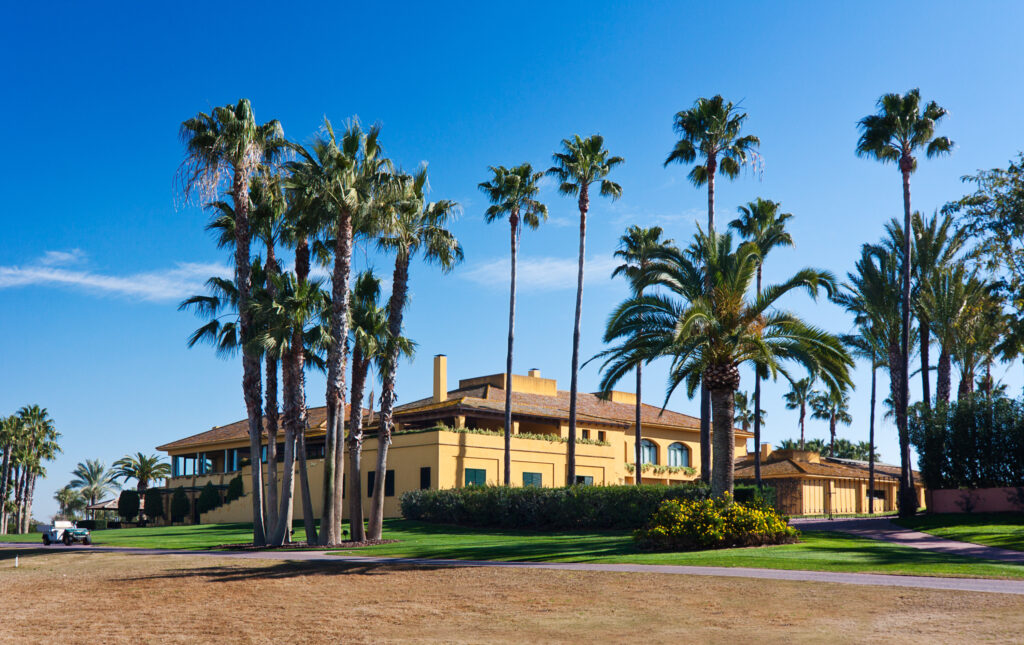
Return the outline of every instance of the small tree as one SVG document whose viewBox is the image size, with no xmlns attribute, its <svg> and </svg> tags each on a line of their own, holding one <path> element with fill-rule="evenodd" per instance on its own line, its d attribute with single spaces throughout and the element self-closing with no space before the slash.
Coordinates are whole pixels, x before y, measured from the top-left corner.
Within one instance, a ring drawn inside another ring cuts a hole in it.
<svg viewBox="0 0 1024 645">
<path fill-rule="evenodd" d="M 139 514 L 140 506 L 140 499 L 137 490 L 126 489 L 121 492 L 118 502 L 118 515 L 126 521 L 130 521 Z"/>
<path fill-rule="evenodd" d="M 180 486 L 173 491 L 171 502 L 171 522 L 182 522 L 190 510 L 190 503 L 183 487 Z"/>
<path fill-rule="evenodd" d="M 211 482 L 208 482 L 203 488 L 198 499 L 197 506 L 200 513 L 204 513 L 212 510 L 221 505 L 221 501 L 220 494 Z"/>
<path fill-rule="evenodd" d="M 230 480 L 224 501 L 227 503 L 240 498 L 244 495 L 244 485 L 242 477 L 240 475 Z"/>
<path fill-rule="evenodd" d="M 144 501 L 144 509 L 145 513 L 148 518 L 160 518 L 164 517 L 163 496 L 160 489 L 150 488 L 145 491 L 143 499 Z"/>
</svg>

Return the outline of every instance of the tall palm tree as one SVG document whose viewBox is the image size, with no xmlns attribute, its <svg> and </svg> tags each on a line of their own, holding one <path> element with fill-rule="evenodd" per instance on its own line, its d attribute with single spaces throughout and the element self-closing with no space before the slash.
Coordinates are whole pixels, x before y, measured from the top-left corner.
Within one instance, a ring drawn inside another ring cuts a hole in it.
<svg viewBox="0 0 1024 645">
<path fill-rule="evenodd" d="M 357 277 L 352 292 L 350 303 L 351 322 L 350 331 L 350 340 L 352 347 L 352 368 L 348 447 L 349 454 L 348 473 L 350 540 L 362 542 L 366 538 L 362 503 L 361 462 L 361 452 L 364 439 L 362 401 L 370 368 L 376 366 L 379 371 L 388 346 L 388 316 L 386 308 L 380 305 L 381 280 L 367 269 Z M 413 357 L 416 344 L 404 337 L 397 342 L 402 356 Z"/>
<path fill-rule="evenodd" d="M 113 463 L 113 477 L 124 480 L 137 479 L 136 488 L 140 494 L 145 492 L 149 488 L 150 482 L 168 478 L 171 474 L 171 466 L 158 455 L 145 455 L 142 451 L 132 455 L 127 455 Z"/>
<path fill-rule="evenodd" d="M 752 401 L 746 391 L 737 391 L 735 394 L 735 400 L 734 404 L 735 410 L 735 422 L 739 423 L 744 432 L 749 432 L 752 425 L 759 425 L 763 424 L 764 416 L 764 410 L 755 411 L 751 406 Z M 759 418 L 755 422 L 755 415 Z"/>
<path fill-rule="evenodd" d="M 801 379 L 790 382 L 790 391 L 783 396 L 786 403 L 786 408 L 799 410 L 799 416 L 800 438 L 799 442 L 800 450 L 804 450 L 805 442 L 805 423 L 807 406 L 809 405 L 814 392 L 813 390 L 814 378 L 810 377 L 806 377 Z"/>
<path fill-rule="evenodd" d="M 437 265 L 446 273 L 463 260 L 463 248 L 448 227 L 458 212 L 458 203 L 447 200 L 428 202 L 426 196 L 428 190 L 427 171 L 425 164 L 413 175 L 402 175 L 396 178 L 393 187 L 399 197 L 393 208 L 387 211 L 390 215 L 378 242 L 381 250 L 395 253 L 395 266 L 392 282 L 392 291 L 388 306 L 388 344 L 384 357 L 376 471 L 367 531 L 369 539 L 381 539 L 387 454 L 391 440 L 397 368 L 400 353 L 404 312 L 408 298 L 408 285 L 411 260 L 421 253 L 424 261 Z"/>
<path fill-rule="evenodd" d="M 869 514 L 874 514 L 875 466 L 875 418 L 877 383 L 877 369 L 884 366 L 885 346 L 874 332 L 869 320 L 862 320 L 858 326 L 857 334 L 843 335 L 842 339 L 854 357 L 869 361 L 871 368 L 871 381 L 868 455 L 869 469 L 869 491 L 868 504 Z"/>
<path fill-rule="evenodd" d="M 80 491 L 87 500 L 89 505 L 95 504 L 105 496 L 112 493 L 120 488 L 116 481 L 117 475 L 100 460 L 88 459 L 84 462 L 79 462 L 72 472 L 73 477 L 68 486 Z"/>
<path fill-rule="evenodd" d="M 232 200 L 235 219 L 234 271 L 239 303 L 240 336 L 249 337 L 252 321 L 248 309 L 250 294 L 250 247 L 251 239 L 249 189 L 251 179 L 262 163 L 274 164 L 285 147 L 282 126 L 275 120 L 260 125 L 256 122 L 250 102 L 242 98 L 237 104 L 214 108 L 211 114 L 200 113 L 182 123 L 179 133 L 187 151 L 179 173 L 186 196 L 196 194 L 205 200 L 216 197 L 224 183 Z M 243 393 L 247 411 L 251 455 L 260 454 L 263 426 L 261 376 L 258 356 L 243 350 Z M 256 545 L 266 544 L 266 528 L 264 524 L 262 471 L 255 461 L 252 468 L 253 538 Z"/>
<path fill-rule="evenodd" d="M 629 281 L 633 297 L 642 298 L 649 269 L 653 262 L 664 255 L 673 244 L 671 239 L 661 240 L 662 231 L 660 227 L 642 228 L 634 225 L 629 227 L 624 235 L 620 236 L 620 244 L 614 255 L 624 262 L 613 270 L 612 277 L 625 276 Z M 637 485 L 642 484 L 642 364 L 650 358 L 625 346 L 620 345 L 601 352 L 591 359 L 606 358 L 601 367 L 602 377 L 600 386 L 602 394 L 606 396 L 630 369 L 635 370 L 636 384 L 634 424 L 635 461 L 634 478 Z M 621 337 L 620 331 L 613 324 L 614 314 L 606 328 L 604 342 L 609 343 Z"/>
<path fill-rule="evenodd" d="M 730 228 L 734 229 L 745 239 L 757 245 L 762 261 L 758 264 L 756 280 L 756 293 L 760 295 L 762 287 L 763 258 L 776 247 L 793 247 L 792 237 L 785 229 L 787 221 L 793 217 L 791 213 L 779 213 L 780 203 L 758 197 L 756 200 L 738 208 L 740 216 L 730 223 Z M 761 486 L 761 455 L 760 451 L 761 439 L 761 384 L 762 374 L 756 373 L 755 377 L 753 422 L 755 450 L 754 462 L 756 485 Z"/>
<path fill-rule="evenodd" d="M 811 400 L 812 418 L 828 421 L 830 433 L 829 454 L 834 456 L 836 437 L 837 425 L 841 423 L 848 426 L 852 423 L 852 418 L 849 412 L 849 397 L 846 392 L 838 390 L 815 393 Z"/>
<path fill-rule="evenodd" d="M 510 289 L 509 321 L 505 378 L 504 485 L 511 486 L 511 443 L 512 419 L 511 406 L 517 259 L 521 228 L 522 223 L 535 231 L 542 220 L 547 220 L 547 207 L 537 200 L 542 172 L 535 172 L 528 162 L 510 169 L 500 166 L 489 168 L 493 176 L 490 181 L 481 183 L 477 186 L 486 194 L 491 205 L 485 212 L 485 221 L 489 223 L 507 218 L 510 225 L 511 278 Z"/>
<path fill-rule="evenodd" d="M 677 112 L 674 118 L 674 129 L 680 137 L 663 165 L 667 166 L 671 163 L 691 164 L 700 157 L 703 162 L 695 164 L 687 176 L 696 187 L 707 186 L 708 221 L 707 230 L 709 235 L 715 231 L 715 182 L 719 170 L 726 178 L 735 179 L 746 164 L 757 161 L 757 149 L 761 141 L 755 135 L 740 135 L 748 114 L 720 95 L 709 98 L 699 97 L 691 108 Z M 701 441 L 701 474 L 703 481 L 709 482 L 711 470 L 711 408 L 710 391 L 703 384 L 700 391 Z"/>
<path fill-rule="evenodd" d="M 922 291 L 920 307 L 930 322 L 931 332 L 938 342 L 940 351 L 937 366 L 936 391 L 936 405 L 949 404 L 951 388 L 952 358 L 957 349 L 957 341 L 964 335 L 964 327 L 968 325 L 974 312 L 978 310 L 987 292 L 986 285 L 964 266 L 958 264 L 944 269 L 932 278 Z"/>
<path fill-rule="evenodd" d="M 42 462 L 54 459 L 57 453 L 62 452 L 57 442 L 61 435 L 56 429 L 55 424 L 46 409 L 38 405 L 30 405 L 22 407 L 17 414 L 25 438 L 20 447 L 20 487 L 15 489 L 20 491 L 17 497 L 19 501 L 17 509 L 17 533 L 27 533 L 30 526 L 35 487 L 38 477 L 46 474 Z"/>
<path fill-rule="evenodd" d="M 623 157 L 611 156 L 604 146 L 604 138 L 596 134 L 584 139 L 577 135 L 562 141 L 562 151 L 553 154 L 554 165 L 547 171 L 548 175 L 556 178 L 559 183 L 559 190 L 563 195 L 576 196 L 580 216 L 578 270 L 571 365 L 569 415 L 569 434 L 567 446 L 567 484 L 572 485 L 576 480 L 576 435 L 579 350 L 582 309 L 586 228 L 586 220 L 590 205 L 590 186 L 599 182 L 599 194 L 615 200 L 621 196 L 621 186 L 606 178 L 612 170 L 624 162 Z"/>
<path fill-rule="evenodd" d="M 918 320 L 919 332 L 922 385 L 922 398 L 926 408 L 931 406 L 931 392 L 929 351 L 932 337 L 930 320 L 927 308 L 923 306 L 923 294 L 927 292 L 931 284 L 939 279 L 944 272 L 958 262 L 958 256 L 965 245 L 967 240 L 966 230 L 955 226 L 951 215 L 947 213 L 941 217 L 936 213 L 930 218 L 924 218 L 918 211 L 912 215 L 913 246 L 913 259 L 914 281 L 913 296 L 915 313 Z"/>
<path fill-rule="evenodd" d="M 805 290 L 814 298 L 823 289 L 831 295 L 836 287 L 831 274 L 805 268 L 781 284 L 766 287 L 759 297 L 748 296 L 760 258 L 755 244 L 744 244 L 733 250 L 731 234 L 698 234 L 697 248 L 701 251 L 694 260 L 681 253 L 670 262 L 662 262 L 652 267 L 652 283 L 665 287 L 669 294 L 643 297 L 624 307 L 622 315 L 638 327 L 660 330 L 661 337 L 672 339 L 660 352 L 672 357 L 666 400 L 680 384 L 684 384 L 690 396 L 705 382 L 712 394 L 714 433 L 712 491 L 716 496 L 732 491 L 735 443 L 734 424 L 734 394 L 739 388 L 739 367 L 748 362 L 771 376 L 791 378 L 785 363 L 794 362 L 816 375 L 829 387 L 839 389 L 850 384 L 848 371 L 852 361 L 839 339 L 802 321 L 793 314 L 775 309 L 781 297 L 795 290 Z M 706 274 L 712 275 L 712 289 L 704 290 Z M 643 343 L 655 335 L 647 331 Z M 682 302 L 673 297 L 673 293 L 682 297 Z"/>
<path fill-rule="evenodd" d="M 946 110 L 932 100 L 922 107 L 920 92 L 915 88 L 902 95 L 896 93 L 884 94 L 877 102 L 878 112 L 863 118 L 859 123 L 861 133 L 856 150 L 858 156 L 870 157 L 882 162 L 897 164 L 903 179 L 904 231 L 911 231 L 910 175 L 918 168 L 916 156 L 923 148 L 928 158 L 950 153 L 953 143 L 946 137 L 935 137 L 935 127 L 946 114 Z M 900 516 L 914 515 L 917 508 L 917 496 L 914 488 L 907 425 L 907 408 L 909 401 L 909 369 L 911 301 L 911 240 L 909 234 L 904 237 L 902 260 L 901 331 L 899 397 L 895 399 L 901 450 Z"/>
<path fill-rule="evenodd" d="M 23 435 L 23 427 L 17 415 L 11 415 L 0 418 L 0 450 L 2 450 L 3 456 L 0 462 L 0 535 L 6 534 L 8 526 L 8 499 L 11 489 L 13 454 Z"/>
</svg>

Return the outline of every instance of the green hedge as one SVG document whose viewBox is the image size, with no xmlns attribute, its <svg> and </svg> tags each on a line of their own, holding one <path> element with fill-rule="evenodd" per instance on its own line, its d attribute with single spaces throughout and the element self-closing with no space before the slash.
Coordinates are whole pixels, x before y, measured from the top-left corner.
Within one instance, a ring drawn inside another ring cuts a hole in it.
<svg viewBox="0 0 1024 645">
<path fill-rule="evenodd" d="M 148 488 L 145 492 L 143 497 L 144 503 L 144 511 L 147 517 L 153 519 L 164 517 L 164 511 L 163 496 L 160 488 Z"/>
<path fill-rule="evenodd" d="M 186 494 L 183 487 L 179 486 L 173 491 L 170 508 L 171 514 L 171 522 L 181 522 L 191 512 L 191 503 Z"/>
<path fill-rule="evenodd" d="M 127 521 L 131 521 L 134 517 L 138 516 L 140 507 L 140 500 L 138 492 L 133 489 L 125 489 L 120 494 L 118 504 L 118 515 Z"/>
<path fill-rule="evenodd" d="M 403 493 L 400 500 L 403 515 L 406 519 L 472 526 L 528 529 L 584 529 L 637 528 L 642 527 L 666 499 L 698 500 L 708 498 L 709 488 L 700 482 L 672 486 L 656 485 L 576 486 L 562 488 L 479 486 L 440 490 L 416 490 Z"/>
<path fill-rule="evenodd" d="M 241 475 L 239 475 L 230 480 L 224 502 L 227 503 L 240 498 L 244 495 L 244 484 Z"/>
</svg>

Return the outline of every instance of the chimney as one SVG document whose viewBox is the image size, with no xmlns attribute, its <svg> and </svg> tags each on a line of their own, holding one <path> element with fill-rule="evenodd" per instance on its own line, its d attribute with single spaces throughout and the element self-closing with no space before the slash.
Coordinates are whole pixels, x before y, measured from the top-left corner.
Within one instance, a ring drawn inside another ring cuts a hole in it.
<svg viewBox="0 0 1024 645">
<path fill-rule="evenodd" d="M 528 372 L 528 376 L 532 378 L 540 378 L 541 374 L 540 370 L 536 368 L 531 368 Z"/>
<path fill-rule="evenodd" d="M 439 354 L 434 357 L 433 392 L 433 402 L 441 402 L 447 400 L 447 357 L 443 354 Z"/>
<path fill-rule="evenodd" d="M 772 452 L 772 445 L 769 443 L 762 443 L 760 447 L 762 460 L 766 459 Z"/>
</svg>

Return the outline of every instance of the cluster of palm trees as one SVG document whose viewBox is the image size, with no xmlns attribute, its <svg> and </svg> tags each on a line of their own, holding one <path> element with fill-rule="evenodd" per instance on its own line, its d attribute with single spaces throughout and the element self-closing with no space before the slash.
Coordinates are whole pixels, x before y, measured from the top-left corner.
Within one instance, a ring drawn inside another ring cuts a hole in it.
<svg viewBox="0 0 1024 645">
<path fill-rule="evenodd" d="M 294 473 L 297 466 L 308 541 L 325 545 L 340 544 L 345 445 L 349 456 L 349 484 L 359 491 L 359 458 L 363 440 L 361 400 L 370 368 L 377 368 L 381 382 L 376 480 L 364 532 L 361 494 L 349 494 L 353 539 L 380 538 L 388 447 L 391 441 L 397 368 L 400 354 L 412 352 L 413 344 L 402 335 L 410 271 L 418 259 L 448 271 L 463 259 L 461 246 L 448 227 L 459 210 L 455 201 L 429 201 L 426 165 L 407 173 L 385 158 L 378 127 L 365 129 L 353 118 L 339 134 L 328 120 L 307 146 L 286 139 L 279 122 L 258 123 L 246 99 L 184 121 L 180 133 L 187 152 L 179 174 L 185 195 L 199 199 L 213 214 L 210 227 L 233 254 L 234 279 L 210 278 L 209 292 L 181 303 L 207 320 L 188 343 L 209 342 L 223 355 L 241 352 L 252 467 L 254 543 L 278 545 L 289 539 L 295 490 Z M 305 369 L 321 369 L 327 374 L 323 505 L 317 513 L 312 507 L 305 448 L 306 416 Z M 354 244 L 371 244 L 394 257 L 392 292 L 386 306 L 379 305 L 380 279 L 366 271 L 351 285 Z M 349 433 L 345 432 L 346 375 L 351 349 L 352 363 Z M 330 290 L 311 276 L 311 263 L 318 262 L 330 272 Z M 263 431 L 268 435 L 266 478 L 258 465 Z M 277 258 L 285 248 L 294 254 L 290 271 Z M 277 455 L 278 434 L 283 431 L 284 455 Z M 278 462 L 283 466 L 282 482 L 277 481 Z M 321 517 L 319 533 L 312 518 Z M 266 255 L 253 255 L 254 245 Z"/>
<path fill-rule="evenodd" d="M 47 410 L 37 405 L 29 405 L 21 408 L 15 414 L 0 418 L 0 496 L 0 534 L 11 532 L 18 534 L 30 532 L 33 500 L 37 478 L 45 475 L 44 463 L 55 458 L 61 451 L 58 441 L 61 436 Z"/>
<path fill-rule="evenodd" d="M 149 455 L 139 452 L 134 455 L 127 455 L 115 461 L 111 467 L 107 467 L 101 459 L 88 459 L 78 463 L 72 472 L 72 480 L 54 494 L 54 499 L 58 502 L 60 515 L 68 518 L 72 518 L 89 506 L 93 505 L 121 489 L 121 483 L 132 479 L 136 479 L 136 490 L 141 494 L 147 490 L 152 482 L 163 480 L 171 475 L 170 465 L 159 455 Z"/>
</svg>

